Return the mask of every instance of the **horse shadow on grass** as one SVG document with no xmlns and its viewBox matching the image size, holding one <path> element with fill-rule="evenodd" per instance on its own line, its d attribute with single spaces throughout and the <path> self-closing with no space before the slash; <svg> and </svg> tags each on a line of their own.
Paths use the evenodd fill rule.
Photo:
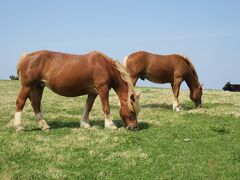
<svg viewBox="0 0 240 180">
<path fill-rule="evenodd" d="M 172 110 L 172 104 L 160 103 L 152 103 L 150 104 L 145 104 L 141 105 L 141 108 L 159 109 L 157 108 L 161 109 Z M 231 103 L 203 103 L 202 106 L 203 109 L 214 109 L 214 108 L 230 106 L 239 107 Z M 189 110 L 196 109 L 193 103 L 191 102 L 184 102 L 186 103 L 180 104 L 183 110 Z"/>
<path fill-rule="evenodd" d="M 149 104 L 145 104 L 141 105 L 141 108 L 147 108 L 156 109 L 160 108 L 165 109 L 172 109 L 172 105 L 167 104 L 163 103 L 164 104 L 156 103 L 153 103 Z"/>
<path fill-rule="evenodd" d="M 173 109 L 173 105 L 172 104 L 160 103 L 150 103 L 152 104 L 147 104 L 141 105 L 141 108 L 146 108 L 155 109 L 159 109 L 172 110 Z M 181 106 L 183 110 L 188 110 L 195 109 L 194 105 L 189 103 L 185 103 L 187 104 L 180 104 L 180 106 Z"/>
<path fill-rule="evenodd" d="M 232 107 L 230 106 L 235 107 L 239 107 L 237 106 L 232 103 L 228 103 L 222 102 L 224 103 L 205 103 L 203 104 L 203 108 L 210 109 L 212 109 L 220 107 Z"/>
<path fill-rule="evenodd" d="M 79 121 L 61 121 L 63 120 L 59 121 L 61 120 L 57 121 L 59 120 L 53 120 L 55 121 L 51 121 L 48 123 L 51 129 L 55 129 L 66 128 L 79 128 L 80 126 L 80 125 Z"/>
<path fill-rule="evenodd" d="M 80 127 L 79 120 L 78 122 L 76 121 L 66 121 L 58 120 L 55 120 L 51 121 L 47 121 L 48 125 L 50 126 L 50 130 L 53 129 L 69 128 L 78 128 Z M 36 127 L 37 128 L 25 129 L 25 131 L 41 131 L 41 129 Z"/>
<path fill-rule="evenodd" d="M 54 129 L 69 128 L 80 128 L 80 124 L 79 121 L 70 121 L 56 120 L 52 120 L 54 121 L 49 121 L 48 124 L 50 127 L 50 129 Z M 90 124 L 93 127 L 97 127 L 101 129 L 104 129 L 104 120 L 92 120 L 91 119 Z M 145 122 L 139 122 L 138 125 L 139 129 L 137 130 L 142 130 L 147 129 L 149 128 L 149 124 Z M 120 120 L 113 120 L 113 121 L 119 129 L 120 128 L 124 127 L 124 125 L 123 121 L 119 119 Z M 39 128 L 36 128 L 32 129 L 27 131 L 36 131 L 40 130 Z"/>
</svg>

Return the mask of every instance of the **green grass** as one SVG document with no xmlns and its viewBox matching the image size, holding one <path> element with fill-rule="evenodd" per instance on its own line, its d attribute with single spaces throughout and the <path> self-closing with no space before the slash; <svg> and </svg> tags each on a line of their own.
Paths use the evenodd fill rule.
<svg viewBox="0 0 240 180">
<path fill-rule="evenodd" d="M 189 98 L 189 91 L 181 91 L 180 100 L 184 110 L 178 114 L 172 110 L 172 94 L 170 89 L 148 88 L 136 88 L 142 92 L 141 99 L 141 110 L 139 120 L 140 131 L 136 132 L 129 131 L 122 128 L 115 130 L 104 129 L 102 108 L 98 97 L 97 98 L 90 116 L 93 125 L 93 129 L 79 129 L 79 122 L 87 97 L 67 98 L 56 95 L 49 90 L 45 88 L 42 104 L 42 109 L 45 114 L 45 118 L 52 128 L 50 132 L 42 132 L 37 127 L 29 101 L 27 101 L 22 117 L 26 132 L 16 133 L 11 124 L 15 108 L 15 101 L 20 88 L 19 81 L 0 81 L 0 179 L 128 179 L 239 179 L 240 175 L 240 93 L 233 93 L 214 90 L 205 90 L 203 97 L 203 109 L 194 109 L 193 104 Z M 116 95 L 112 90 L 110 95 L 111 111 L 114 120 L 121 128 L 123 124 L 118 113 L 119 109 Z"/>
</svg>

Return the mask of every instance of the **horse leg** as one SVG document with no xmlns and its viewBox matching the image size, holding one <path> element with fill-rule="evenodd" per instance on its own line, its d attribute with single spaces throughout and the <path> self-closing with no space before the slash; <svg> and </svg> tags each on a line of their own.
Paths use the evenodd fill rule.
<svg viewBox="0 0 240 180">
<path fill-rule="evenodd" d="M 50 128 L 50 127 L 44 119 L 42 114 L 41 111 L 41 101 L 44 87 L 40 87 L 34 86 L 31 90 L 29 96 L 29 98 L 31 102 L 31 104 L 33 108 L 35 115 L 38 126 L 40 128 L 43 130 L 49 130 Z"/>
<path fill-rule="evenodd" d="M 180 87 L 182 80 L 179 79 L 179 80 L 173 82 L 175 83 L 171 84 L 173 93 L 173 110 L 177 111 L 178 113 L 181 109 L 181 106 L 180 106 L 178 98 L 179 94 Z"/>
<path fill-rule="evenodd" d="M 82 118 L 80 122 L 80 127 L 85 128 L 89 128 L 91 127 L 89 121 L 90 123 L 89 118 L 89 113 L 91 110 L 94 102 L 97 96 L 98 95 L 88 95 L 86 104 L 84 113 Z"/>
<path fill-rule="evenodd" d="M 14 117 L 14 119 L 13 123 L 16 130 L 16 131 L 20 131 L 24 130 L 24 127 L 22 127 L 21 122 L 21 114 L 24 107 L 26 101 L 29 95 L 31 88 L 31 87 L 26 86 L 22 86 L 22 89 L 21 87 L 20 93 L 16 101 L 16 109 Z"/>
<path fill-rule="evenodd" d="M 132 78 L 133 85 L 135 86 L 138 79 L 138 77 L 133 77 L 135 78 Z"/>
<path fill-rule="evenodd" d="M 101 86 L 101 87 L 97 89 L 99 94 L 102 105 L 103 110 L 105 119 L 105 128 L 113 129 L 117 129 L 116 125 L 113 122 L 110 114 L 109 97 L 109 88 L 106 86 Z"/>
</svg>

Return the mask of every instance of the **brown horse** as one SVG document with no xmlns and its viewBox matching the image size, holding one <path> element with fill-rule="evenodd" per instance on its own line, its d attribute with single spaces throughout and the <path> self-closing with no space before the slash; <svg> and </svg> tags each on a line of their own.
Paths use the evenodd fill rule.
<svg viewBox="0 0 240 180">
<path fill-rule="evenodd" d="M 84 128 L 90 128 L 89 113 L 92 108 L 95 99 L 99 94 L 105 118 L 105 127 L 116 129 L 116 127 L 112 120 L 110 115 L 109 98 L 109 89 L 113 87 L 119 98 L 121 106 L 119 112 L 126 128 L 137 129 L 137 115 L 139 111 L 139 105 L 137 96 L 130 78 L 124 67 L 117 62 L 112 60 L 105 55 L 99 52 L 93 52 L 83 55 L 76 55 L 57 52 L 45 51 L 40 51 L 28 54 L 21 57 L 17 66 L 17 71 L 21 81 L 21 90 L 16 102 L 16 111 L 14 119 L 14 125 L 17 131 L 23 130 L 24 129 L 21 124 L 21 114 L 27 98 L 29 98 L 35 114 L 38 126 L 43 130 L 49 129 L 49 127 L 42 115 L 40 107 L 41 105 L 41 100 L 44 88 L 46 86 L 56 93 L 63 96 L 72 97 L 84 95 L 88 95 L 85 110 L 79 125 Z"/>
<path fill-rule="evenodd" d="M 126 57 L 124 61 L 124 65 L 127 69 L 132 79 L 134 86 L 139 78 L 143 80 L 146 78 L 150 81 L 157 83 L 171 83 L 172 88 L 174 97 L 173 109 L 180 112 L 181 107 L 180 107 L 178 99 L 180 86 L 183 81 L 187 81 L 186 82 L 190 90 L 190 99 L 194 102 L 196 107 L 201 107 L 202 103 L 201 101 L 202 91 L 202 85 L 200 85 L 198 80 L 198 76 L 193 65 L 189 59 L 183 56 L 175 54 L 171 55 L 159 55 L 148 53 L 149 52 L 139 51 L 141 52 L 136 52 Z"/>
</svg>

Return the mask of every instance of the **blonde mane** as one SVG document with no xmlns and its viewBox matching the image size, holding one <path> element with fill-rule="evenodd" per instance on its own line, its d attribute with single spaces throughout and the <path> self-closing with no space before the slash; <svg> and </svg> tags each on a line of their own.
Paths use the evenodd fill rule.
<svg viewBox="0 0 240 180">
<path fill-rule="evenodd" d="M 126 56 L 123 61 L 123 65 L 126 69 L 126 65 L 128 57 L 128 56 Z"/>
<path fill-rule="evenodd" d="M 132 79 L 131 79 L 129 74 L 122 64 L 121 65 L 118 61 L 114 61 L 116 68 L 119 72 L 122 78 L 128 85 L 128 106 L 130 110 L 136 112 L 136 114 L 138 114 L 140 110 L 140 108 L 137 96 L 136 95 L 132 81 Z M 134 99 L 136 100 L 132 101 L 130 97 L 132 96 L 130 95 L 134 95 Z"/>
<path fill-rule="evenodd" d="M 127 101 L 128 107 L 131 111 L 136 112 L 137 116 L 139 114 L 140 108 L 139 104 L 138 99 L 134 90 L 134 85 L 133 87 L 132 79 L 131 79 L 129 74 L 123 65 L 118 62 L 119 61 L 114 61 L 113 59 L 109 57 L 105 54 L 101 52 L 97 51 L 93 51 L 100 54 L 106 58 L 107 60 L 115 65 L 116 69 L 120 74 L 120 75 L 124 82 L 126 82 L 128 86 L 128 96 Z M 134 95 L 134 101 L 131 100 L 131 95 Z"/>
<path fill-rule="evenodd" d="M 199 85 L 199 83 L 198 76 L 195 69 L 194 65 L 192 63 L 191 59 L 188 57 L 184 55 L 180 55 L 187 63 L 192 71 L 193 75 L 194 75 L 195 79 Z"/>
</svg>

